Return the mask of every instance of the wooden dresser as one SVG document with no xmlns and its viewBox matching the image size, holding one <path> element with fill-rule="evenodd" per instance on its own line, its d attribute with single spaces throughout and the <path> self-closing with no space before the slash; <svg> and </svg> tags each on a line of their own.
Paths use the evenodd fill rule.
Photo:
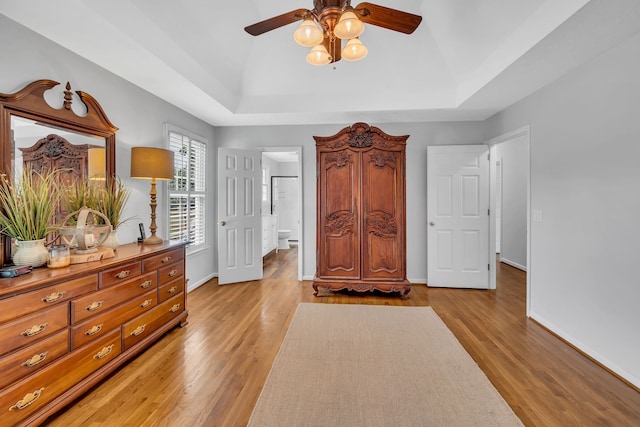
<svg viewBox="0 0 640 427">
<path fill-rule="evenodd" d="M 57 269 L 39 268 L 24 276 L 0 279 L 0 426 L 39 425 L 50 415 L 71 402 L 118 367 L 142 351 L 176 325 L 185 325 L 188 312 L 186 308 L 185 244 L 164 244 L 158 245 L 123 244 L 117 249 L 115 258 Z"/>
<path fill-rule="evenodd" d="M 363 123 L 357 123 L 329 137 L 315 136 L 317 156 L 317 269 L 313 281 L 314 295 L 318 294 L 318 287 L 334 290 L 400 292 L 405 298 L 412 288 L 406 278 L 405 148 L 408 136 L 391 136 L 376 128 Z"/>
</svg>

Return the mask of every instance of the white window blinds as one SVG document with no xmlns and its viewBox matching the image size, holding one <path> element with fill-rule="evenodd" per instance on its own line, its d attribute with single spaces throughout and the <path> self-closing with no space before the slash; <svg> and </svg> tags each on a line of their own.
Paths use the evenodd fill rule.
<svg viewBox="0 0 640 427">
<path fill-rule="evenodd" d="M 190 241 L 193 248 L 205 244 L 205 196 L 206 174 L 206 142 L 192 136 L 185 132 L 170 128 L 168 132 L 168 140 L 169 149 L 174 152 L 174 169 L 175 179 L 169 183 L 169 240 Z"/>
</svg>

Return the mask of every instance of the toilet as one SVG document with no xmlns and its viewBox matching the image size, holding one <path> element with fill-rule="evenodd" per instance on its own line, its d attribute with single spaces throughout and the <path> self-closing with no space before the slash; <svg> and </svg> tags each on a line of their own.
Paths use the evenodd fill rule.
<svg viewBox="0 0 640 427">
<path fill-rule="evenodd" d="M 278 249 L 290 249 L 289 241 L 288 240 L 291 234 L 291 230 L 278 230 Z"/>
</svg>

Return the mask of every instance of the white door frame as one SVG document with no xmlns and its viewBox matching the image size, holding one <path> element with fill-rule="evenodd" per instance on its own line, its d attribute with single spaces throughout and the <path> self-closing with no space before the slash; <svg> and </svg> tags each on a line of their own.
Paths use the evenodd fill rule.
<svg viewBox="0 0 640 427">
<path fill-rule="evenodd" d="M 298 279 L 296 280 L 302 281 L 303 277 L 304 227 L 303 220 L 304 220 L 303 209 L 304 202 L 303 189 L 303 169 L 302 146 L 263 146 L 257 148 L 264 152 L 296 152 L 298 157 L 298 168 L 297 172 L 298 176 L 298 192 L 299 196 L 298 210 L 299 228 L 298 251 Z"/>
<path fill-rule="evenodd" d="M 530 126 L 526 125 L 513 131 L 498 136 L 485 142 L 490 148 L 491 161 L 490 174 L 490 209 L 492 213 L 496 212 L 496 197 L 495 193 L 496 181 L 495 171 L 496 149 L 496 144 L 505 143 L 525 136 L 527 145 L 527 182 L 526 186 L 527 190 L 527 217 L 526 222 L 527 233 L 526 242 L 527 258 L 526 293 L 526 315 L 529 316 L 530 310 L 531 277 L 533 270 L 531 262 L 531 181 L 530 177 L 531 165 Z M 495 218 L 492 214 L 490 222 L 490 249 L 490 278 L 490 289 L 496 289 L 496 229 Z"/>
</svg>

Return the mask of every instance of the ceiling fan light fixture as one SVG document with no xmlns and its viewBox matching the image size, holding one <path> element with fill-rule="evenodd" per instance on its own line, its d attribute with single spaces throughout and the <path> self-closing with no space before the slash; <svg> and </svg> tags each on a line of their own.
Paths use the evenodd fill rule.
<svg viewBox="0 0 640 427">
<path fill-rule="evenodd" d="M 368 50 L 361 41 L 357 38 L 353 38 L 348 41 L 342 51 L 342 58 L 348 61 L 357 61 L 362 59 L 367 56 Z"/>
<path fill-rule="evenodd" d="M 294 33 L 294 40 L 302 46 L 307 47 L 313 47 L 323 42 L 324 36 L 323 31 L 319 29 L 315 23 L 312 19 L 305 19 Z"/>
<path fill-rule="evenodd" d="M 331 62 L 331 57 L 329 53 L 326 48 L 322 45 L 315 45 L 306 57 L 307 62 L 311 64 L 316 66 L 320 66 L 328 64 Z"/>
<path fill-rule="evenodd" d="M 364 29 L 364 23 L 358 19 L 355 13 L 350 10 L 347 10 L 341 15 L 339 20 L 334 29 L 335 36 L 343 40 L 353 39 L 359 36 L 363 33 Z"/>
</svg>

